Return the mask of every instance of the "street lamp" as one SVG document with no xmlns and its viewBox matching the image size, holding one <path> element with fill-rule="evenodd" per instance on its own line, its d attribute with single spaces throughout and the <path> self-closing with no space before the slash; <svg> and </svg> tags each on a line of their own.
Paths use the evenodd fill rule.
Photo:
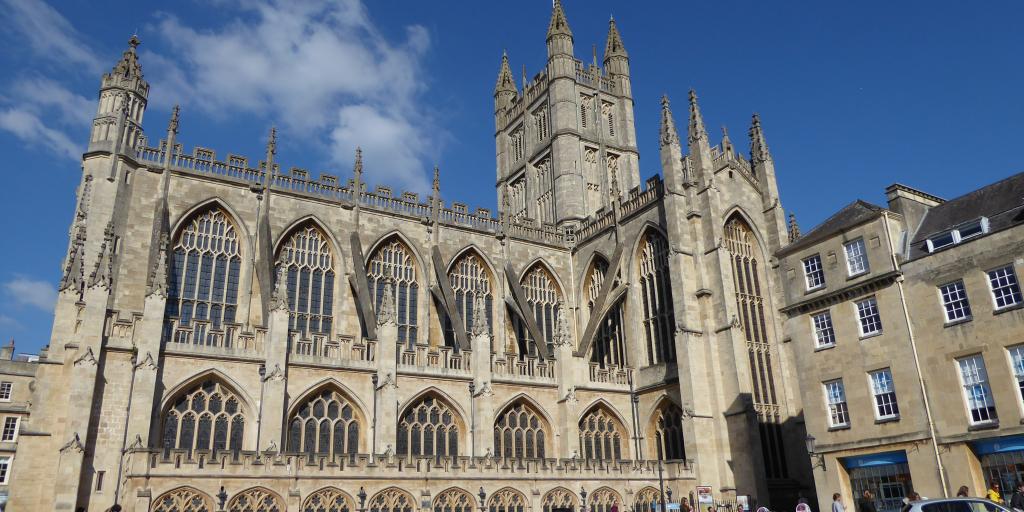
<svg viewBox="0 0 1024 512">
<path fill-rule="evenodd" d="M 219 492 L 216 497 L 218 498 L 219 504 L 219 509 L 224 511 L 225 504 L 227 500 L 228 496 L 225 490 L 224 486 L 221 486 Z"/>
<path fill-rule="evenodd" d="M 360 511 L 365 510 L 365 502 L 367 495 L 363 487 L 361 486 L 357 495 L 358 498 L 360 503 Z"/>
<path fill-rule="evenodd" d="M 482 512 L 483 512 L 485 507 L 486 493 L 481 485 L 478 495 L 480 500 L 480 507 Z"/>
<path fill-rule="evenodd" d="M 821 467 L 822 471 L 827 471 L 824 455 L 815 451 L 816 438 L 812 435 L 808 434 L 805 440 L 807 452 L 812 461 L 812 470 L 817 467 Z"/>
<path fill-rule="evenodd" d="M 582 508 L 583 512 L 587 512 L 587 503 L 586 499 L 587 495 L 587 492 L 581 485 L 580 494 L 582 502 Z"/>
<path fill-rule="evenodd" d="M 673 493 L 670 487 L 666 491 L 667 499 L 668 497 L 668 502 L 671 503 L 672 501 L 672 495 Z"/>
</svg>

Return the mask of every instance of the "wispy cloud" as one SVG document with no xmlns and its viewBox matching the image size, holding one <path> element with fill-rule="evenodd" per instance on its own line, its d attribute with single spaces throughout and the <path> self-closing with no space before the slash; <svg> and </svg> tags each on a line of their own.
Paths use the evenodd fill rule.
<svg viewBox="0 0 1024 512">
<path fill-rule="evenodd" d="M 81 157 L 81 150 L 78 144 L 74 143 L 67 134 L 59 130 L 46 126 L 37 113 L 25 108 L 10 107 L 0 112 L 0 128 L 13 134 L 27 144 L 42 146 L 51 150 L 61 156 L 78 161 Z"/>
<path fill-rule="evenodd" d="M 349 165 L 356 145 L 363 145 L 365 157 L 374 177 L 419 190 L 428 190 L 426 161 L 443 136 L 416 98 L 424 88 L 420 73 L 421 59 L 430 46 L 429 32 L 422 26 L 409 26 L 402 41 L 389 41 L 377 28 L 359 0 L 340 0 L 329 2 L 266 0 L 249 3 L 238 3 L 236 16 L 220 27 L 199 29 L 172 15 L 162 15 L 156 28 L 173 52 L 169 55 L 143 54 L 143 62 L 157 62 L 159 66 L 149 66 L 155 101 L 165 104 L 190 102 L 210 115 L 225 116 L 244 113 L 260 116 L 281 124 L 295 136 L 309 139 L 311 135 L 331 146 L 331 155 L 338 165 Z"/>
<path fill-rule="evenodd" d="M 102 67 L 101 62 L 67 19 L 54 9 L 40 0 L 0 0 L 0 4 L 4 5 L 4 16 L 0 18 L 0 25 L 9 36 L 16 37 L 30 49 L 34 55 L 58 66 L 70 70 L 96 74 Z"/>
<path fill-rule="evenodd" d="M 14 318 L 8 315 L 0 314 L 0 328 L 16 330 L 22 330 L 24 327 L 24 325 Z"/>
<path fill-rule="evenodd" d="M 14 278 L 4 283 L 3 288 L 7 296 L 16 304 L 32 307 L 48 313 L 52 312 L 56 301 L 57 295 L 56 287 L 51 282 L 33 279 L 26 276 L 16 275 Z"/>
</svg>

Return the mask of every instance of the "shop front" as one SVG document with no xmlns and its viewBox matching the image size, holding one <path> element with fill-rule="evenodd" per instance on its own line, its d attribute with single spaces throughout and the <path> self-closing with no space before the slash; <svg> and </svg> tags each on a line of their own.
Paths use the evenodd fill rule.
<svg viewBox="0 0 1024 512">
<path fill-rule="evenodd" d="M 993 482 L 998 482 L 1005 493 L 1015 488 L 1017 483 L 1024 481 L 1024 436 L 1007 436 L 998 438 L 988 439 L 972 442 L 971 446 L 979 461 L 985 481 L 986 488 L 990 487 Z"/>
<path fill-rule="evenodd" d="M 851 488 L 855 500 L 860 498 L 865 490 L 870 490 L 875 496 L 875 504 L 878 512 L 899 512 L 903 505 L 902 500 L 913 488 L 906 452 L 901 450 L 897 451 L 842 458 L 840 461 L 848 472 Z"/>
</svg>

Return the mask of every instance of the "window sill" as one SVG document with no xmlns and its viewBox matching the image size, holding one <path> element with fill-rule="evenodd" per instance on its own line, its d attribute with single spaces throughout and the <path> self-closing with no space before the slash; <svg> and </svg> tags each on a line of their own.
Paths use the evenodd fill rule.
<svg viewBox="0 0 1024 512">
<path fill-rule="evenodd" d="M 899 415 L 889 417 L 876 419 L 875 422 L 876 425 L 881 424 L 896 422 L 897 422 L 901 419 Z"/>
<path fill-rule="evenodd" d="M 993 315 L 998 315 L 1007 312 L 1022 309 L 1024 309 L 1024 302 L 1002 307 L 993 311 Z"/>
<path fill-rule="evenodd" d="M 817 346 L 814 351 L 819 352 L 832 349 L 836 347 L 836 343 L 831 343 L 833 344 Z"/>
<path fill-rule="evenodd" d="M 963 318 L 955 320 L 948 321 L 944 323 L 943 327 L 946 328 L 955 326 L 971 322 L 973 320 L 973 316 L 968 316 Z"/>
<path fill-rule="evenodd" d="M 862 277 L 870 273 L 870 269 L 855 273 L 857 274 L 851 274 L 847 276 L 846 280 L 849 281 Z"/>
<path fill-rule="evenodd" d="M 883 334 L 883 331 L 879 331 L 873 333 L 861 335 L 859 338 L 861 341 L 872 338 L 880 336 Z"/>
<path fill-rule="evenodd" d="M 990 430 L 999 428 L 999 424 L 998 420 L 975 424 L 973 425 L 969 425 L 967 429 L 969 432 L 978 431 Z"/>
<path fill-rule="evenodd" d="M 805 295 L 809 295 L 817 292 L 826 289 L 826 285 L 822 284 L 824 285 L 820 285 L 813 288 L 809 288 L 805 289 Z"/>
<path fill-rule="evenodd" d="M 840 431 L 844 430 L 848 430 L 852 427 L 848 424 L 844 425 L 834 426 L 828 428 L 827 431 L 830 432 Z"/>
</svg>

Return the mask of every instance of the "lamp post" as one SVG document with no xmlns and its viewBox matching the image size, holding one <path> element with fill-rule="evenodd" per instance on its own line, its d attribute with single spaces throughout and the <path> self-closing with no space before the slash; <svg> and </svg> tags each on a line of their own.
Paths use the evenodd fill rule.
<svg viewBox="0 0 1024 512">
<path fill-rule="evenodd" d="M 670 487 L 666 490 L 666 494 L 669 502 L 671 502 L 673 493 Z"/>
<path fill-rule="evenodd" d="M 485 509 L 486 492 L 484 490 L 482 486 L 481 486 L 479 490 L 478 496 L 480 500 L 480 506 L 481 512 L 483 512 Z"/>
<path fill-rule="evenodd" d="M 581 485 L 580 494 L 582 502 L 582 512 L 587 512 L 588 506 L 587 508 L 587 503 L 586 499 L 587 495 L 587 492 Z"/>
<path fill-rule="evenodd" d="M 823 471 L 827 471 L 824 455 L 815 451 L 816 438 L 812 435 L 808 434 L 805 440 L 806 445 L 806 449 L 812 461 L 812 472 L 815 467 L 820 467 Z"/>
<path fill-rule="evenodd" d="M 221 486 L 219 491 L 216 497 L 217 497 L 219 504 L 219 509 L 223 512 L 228 496 L 225 490 L 224 486 Z"/>
<path fill-rule="evenodd" d="M 361 486 L 357 495 L 360 505 L 360 510 L 361 512 L 365 510 L 365 502 L 367 495 L 363 487 Z"/>
</svg>

